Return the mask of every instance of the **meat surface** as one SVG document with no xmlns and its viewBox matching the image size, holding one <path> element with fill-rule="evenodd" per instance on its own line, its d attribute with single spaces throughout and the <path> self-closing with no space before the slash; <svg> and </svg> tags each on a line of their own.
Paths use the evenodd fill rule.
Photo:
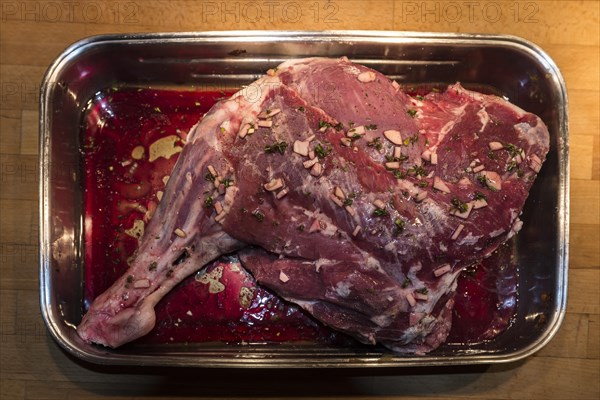
<svg viewBox="0 0 600 400">
<path fill-rule="evenodd" d="M 77 330 L 85 341 L 116 347 L 147 334 L 155 324 L 154 306 L 177 283 L 219 255 L 237 251 L 243 265 L 263 285 L 300 306 L 326 325 L 347 333 L 364 343 L 380 343 L 398 353 L 427 353 L 444 342 L 450 329 L 456 277 L 464 268 L 485 257 L 520 230 L 522 224 L 518 216 L 549 149 L 548 131 L 541 120 L 498 97 L 469 91 L 456 84 L 425 96 L 410 96 L 382 74 L 345 59 L 314 58 L 287 61 L 240 92 L 214 106 L 190 132 L 157 211 L 150 222 L 136 256 L 128 272 L 94 301 Z"/>
</svg>

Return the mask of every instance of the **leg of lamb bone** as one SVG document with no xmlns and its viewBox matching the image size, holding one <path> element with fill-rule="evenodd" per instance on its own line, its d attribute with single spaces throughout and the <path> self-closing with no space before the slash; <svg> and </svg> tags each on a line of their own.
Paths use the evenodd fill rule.
<svg viewBox="0 0 600 400">
<path fill-rule="evenodd" d="M 113 347 L 117 347 L 147 334 L 155 324 L 154 307 L 163 296 L 186 277 L 219 256 L 239 249 L 243 244 L 225 233 L 212 215 L 214 210 L 209 203 L 212 198 L 218 199 L 224 213 L 228 211 L 232 200 L 238 190 L 236 186 L 226 187 L 218 182 L 234 175 L 230 165 L 222 155 L 222 145 L 227 142 L 223 126 L 237 132 L 240 124 L 239 115 L 257 113 L 260 108 L 260 102 L 252 103 L 242 101 L 228 100 L 209 112 L 201 123 L 192 128 L 188 137 L 188 144 L 183 151 L 169 180 L 163 199 L 148 226 L 135 258 L 129 270 L 106 291 L 93 302 L 78 328 L 78 334 L 86 341 Z M 209 168 L 213 171 L 213 181 L 205 179 Z"/>
<path fill-rule="evenodd" d="M 520 227 L 517 216 L 548 149 L 547 132 L 539 119 L 497 98 L 466 91 L 458 85 L 443 94 L 432 94 L 423 99 L 410 99 L 383 75 L 345 60 L 309 59 L 283 63 L 273 77 L 265 77 L 253 84 L 261 95 L 252 104 L 239 95 L 217 106 L 192 134 L 173 175 L 179 182 L 187 169 L 179 167 L 206 153 L 206 148 L 215 150 L 236 181 L 227 202 L 228 209 L 218 220 L 236 248 L 242 243 L 255 244 L 280 257 L 276 260 L 264 250 L 250 249 L 242 253 L 242 260 L 258 280 L 300 305 L 328 325 L 347 332 L 365 342 L 379 341 L 398 352 L 426 352 L 443 343 L 449 329 L 455 278 L 464 266 L 488 254 Z M 99 329 L 105 316 L 90 322 L 97 315 L 132 314 L 128 307 L 140 308 L 150 293 L 150 289 L 119 309 L 98 313 L 106 299 L 100 298 L 79 330 L 85 340 L 114 345 L 141 336 L 152 324 L 121 341 L 113 342 L 85 333 Z M 182 208 L 164 206 L 165 198 L 179 194 L 169 188 L 153 220 L 167 221 Z M 199 186 L 205 162 L 187 179 Z M 114 299 L 124 295 L 124 280 L 111 289 Z M 500 156 L 493 162 L 484 158 L 492 145 Z M 136 260 L 129 275 L 145 270 L 144 263 Z M 192 224 L 204 224 L 219 232 L 218 225 L 207 218 Z M 151 234 L 146 234 L 138 258 L 142 258 Z M 207 228 L 202 227 L 193 235 L 203 237 Z M 212 146 L 199 146 L 200 140 L 207 140 Z"/>
</svg>

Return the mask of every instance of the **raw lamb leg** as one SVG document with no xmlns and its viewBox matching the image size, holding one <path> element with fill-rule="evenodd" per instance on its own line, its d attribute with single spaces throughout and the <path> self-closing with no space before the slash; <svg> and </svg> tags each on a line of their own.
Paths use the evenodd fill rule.
<svg viewBox="0 0 600 400">
<path fill-rule="evenodd" d="M 399 90 L 399 86 L 378 72 L 342 59 L 289 60 L 228 100 L 218 103 L 191 133 L 157 211 L 148 228 L 136 258 L 127 274 L 93 303 L 78 330 L 84 340 L 115 347 L 145 334 L 154 324 L 153 307 L 160 298 L 180 280 L 220 254 L 240 249 L 240 259 L 257 281 L 304 308 L 317 319 L 366 343 L 381 343 L 398 353 L 425 353 L 444 343 L 451 326 L 452 299 L 459 271 L 492 252 L 522 227 L 518 216 L 548 150 L 548 132 L 541 120 L 501 99 L 468 91 L 456 83 L 445 92 L 413 98 Z M 212 201 L 214 208 L 202 208 Z"/>
</svg>

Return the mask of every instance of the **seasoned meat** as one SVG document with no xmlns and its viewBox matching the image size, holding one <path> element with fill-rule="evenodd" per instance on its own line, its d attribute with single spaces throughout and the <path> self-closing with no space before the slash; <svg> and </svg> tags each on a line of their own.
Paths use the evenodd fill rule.
<svg viewBox="0 0 600 400">
<path fill-rule="evenodd" d="M 518 216 L 549 149 L 548 131 L 540 119 L 498 97 L 470 91 L 456 83 L 442 93 L 433 92 L 425 96 L 410 96 L 382 74 L 345 59 L 315 58 L 287 61 L 229 99 L 219 102 L 191 131 L 160 204 L 149 225 L 130 270 L 92 304 L 77 331 L 85 341 L 116 347 L 146 334 L 155 324 L 154 306 L 178 282 L 221 254 L 237 251 L 244 267 L 263 285 L 304 308 L 317 319 L 366 343 L 380 343 L 399 353 L 426 353 L 444 342 L 450 330 L 454 291 L 459 271 L 488 255 L 521 229 Z"/>
</svg>

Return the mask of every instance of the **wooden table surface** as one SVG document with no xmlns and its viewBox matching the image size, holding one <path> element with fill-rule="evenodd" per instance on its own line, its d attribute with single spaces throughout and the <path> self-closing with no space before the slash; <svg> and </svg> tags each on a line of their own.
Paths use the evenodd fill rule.
<svg viewBox="0 0 600 400">
<path fill-rule="evenodd" d="M 1 0 L 0 26 L 1 62 L 0 151 L 1 178 L 0 295 L 1 320 L 0 331 L 0 398 L 5 399 L 38 399 L 224 397 L 260 398 L 269 397 L 331 397 L 457 399 L 600 399 L 599 295 L 600 237 L 599 30 L 599 3 L 595 1 L 477 1 L 473 2 L 405 1 L 245 1 L 94 1 L 62 2 Z M 37 240 L 38 236 L 38 87 L 45 69 L 66 46 L 86 36 L 108 33 L 221 30 L 235 29 L 333 30 L 366 29 L 498 33 L 519 35 L 538 44 L 556 61 L 566 79 L 570 104 L 571 196 L 569 299 L 565 322 L 555 338 L 541 352 L 516 363 L 476 367 L 407 369 L 295 371 L 109 368 L 83 364 L 63 353 L 47 334 L 39 312 Z"/>
</svg>

